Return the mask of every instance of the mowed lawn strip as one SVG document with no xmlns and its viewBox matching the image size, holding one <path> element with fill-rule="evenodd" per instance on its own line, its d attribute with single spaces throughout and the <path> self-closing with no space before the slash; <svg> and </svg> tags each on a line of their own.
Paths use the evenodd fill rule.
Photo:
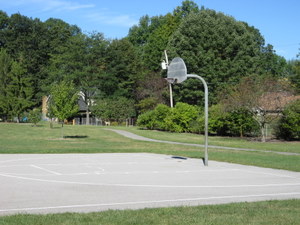
<svg viewBox="0 0 300 225">
<path fill-rule="evenodd" d="M 283 201 L 269 201 L 249 203 L 238 203 L 219 205 L 206 206 L 188 207 L 178 207 L 135 210 L 112 210 L 95 213 L 68 213 L 58 214 L 36 215 L 17 215 L 0 217 L 0 225 L 37 225 L 41 224 L 46 225 L 54 225 L 58 224 L 69 225 L 80 225 L 84 224 L 93 225 L 105 224 L 106 225 L 157 225 L 195 225 L 230 225 L 234 224 L 243 225 L 271 225 L 298 225 L 300 220 L 300 200 L 285 200 Z"/>
<path fill-rule="evenodd" d="M 259 141 L 259 138 L 254 141 L 249 138 L 224 137 L 214 136 L 209 136 L 209 145 L 221 146 L 228 147 L 242 148 L 262 150 L 283 152 L 300 153 L 300 141 L 290 141 L 292 142 L 274 140 L 263 143 Z M 204 136 L 202 135 L 187 133 L 175 133 L 167 132 L 152 130 L 148 130 L 140 129 L 136 127 L 117 127 L 115 128 L 128 131 L 138 135 L 153 139 L 170 141 L 186 143 L 199 144 L 204 144 Z"/>
<path fill-rule="evenodd" d="M 34 128 L 29 124 L 12 124 L 0 123 L 0 154 L 3 153 L 9 154 L 14 153 L 32 154 L 49 153 L 117 153 L 141 152 L 174 155 L 197 158 L 203 158 L 204 154 L 203 148 L 198 147 L 160 143 L 156 143 L 133 140 L 122 136 L 114 132 L 103 129 L 103 127 L 89 126 L 64 126 L 64 134 L 67 138 L 62 139 L 60 125 L 56 124 L 53 129 L 46 123 Z M 300 156 L 280 155 L 271 153 L 225 150 L 209 148 L 209 159 L 213 160 L 265 167 L 271 168 L 282 169 L 300 172 Z M 183 139 L 188 143 L 192 143 L 199 139 L 203 139 L 203 136 L 191 134 L 182 134 L 154 131 L 142 131 L 135 128 L 122 128 L 131 132 L 151 138 L 181 142 Z M 294 145 L 300 147 L 300 143 L 293 143 L 285 142 L 287 151 L 292 146 L 290 152 L 294 152 Z M 241 147 L 248 148 L 247 141 L 242 140 L 247 144 L 239 146 Z M 278 151 L 279 146 L 275 145 L 280 143 L 275 143 L 274 151 Z M 232 138 L 233 142 L 238 139 Z M 230 137 L 225 139 L 230 141 Z M 213 137 L 211 139 L 218 138 L 220 137 Z M 254 143 L 259 145 L 262 143 Z"/>
</svg>

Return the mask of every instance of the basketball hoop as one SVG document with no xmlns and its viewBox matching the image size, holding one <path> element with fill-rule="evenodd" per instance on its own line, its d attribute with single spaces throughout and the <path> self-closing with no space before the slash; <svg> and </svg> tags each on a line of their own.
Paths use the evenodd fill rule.
<svg viewBox="0 0 300 225">
<path fill-rule="evenodd" d="M 177 80 L 174 78 L 163 78 L 170 84 L 175 84 Z"/>
<path fill-rule="evenodd" d="M 170 90 L 170 97 L 171 107 L 173 107 L 172 90 L 172 84 L 175 84 L 184 82 L 187 78 L 191 77 L 192 78 L 196 78 L 202 81 L 202 82 L 204 86 L 205 103 L 204 101 L 205 111 L 205 151 L 204 162 L 205 166 L 208 166 L 208 89 L 207 84 L 204 79 L 200 76 L 193 74 L 187 74 L 187 69 L 185 63 L 182 58 L 177 57 L 172 60 L 170 65 L 167 67 L 165 62 L 162 63 L 165 63 L 163 68 L 168 68 L 167 74 L 167 78 L 165 78 L 169 84 Z M 165 53 L 166 55 L 166 50 Z"/>
</svg>

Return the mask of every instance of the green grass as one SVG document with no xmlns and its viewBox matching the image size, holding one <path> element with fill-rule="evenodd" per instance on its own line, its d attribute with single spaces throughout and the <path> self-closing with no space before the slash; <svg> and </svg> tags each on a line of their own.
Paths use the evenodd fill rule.
<svg viewBox="0 0 300 225">
<path fill-rule="evenodd" d="M 263 150 L 283 152 L 287 152 L 300 153 L 300 142 L 286 142 L 282 141 L 268 142 L 263 143 L 258 141 L 252 141 L 245 139 L 231 137 L 227 137 L 209 136 L 209 145 L 243 148 Z M 174 133 L 158 131 L 144 130 L 133 127 L 126 128 L 122 127 L 117 127 L 117 129 L 123 129 L 142 136 L 154 139 L 165 140 L 178 142 L 200 144 L 204 144 L 204 136 L 195 134 L 187 133 Z"/>
<path fill-rule="evenodd" d="M 52 225 L 56 224 L 69 225 L 82 225 L 80 224 L 97 225 L 101 224 L 110 225 L 118 224 L 127 225 L 160 225 L 164 224 L 177 225 L 191 225 L 195 224 L 199 225 L 203 224 L 208 225 L 250 225 L 299 225 L 300 217 L 300 200 L 287 200 L 283 201 L 270 201 L 250 203 L 239 203 L 208 206 L 186 207 L 180 207 L 153 209 L 131 210 L 118 210 L 93 213 L 69 213 L 59 214 L 37 215 L 17 215 L 0 217 L 0 225 L 29 225 Z"/>
<path fill-rule="evenodd" d="M 203 158 L 203 149 L 198 147 L 138 141 L 129 139 L 110 131 L 105 130 L 100 127 L 90 126 L 64 126 L 64 135 L 70 138 L 61 139 L 61 128 L 57 124 L 52 130 L 47 123 L 37 127 L 33 127 L 29 124 L 10 124 L 0 123 L 0 153 L 22 153 L 26 154 L 49 153 L 103 153 L 126 152 L 143 152 L 176 155 L 188 157 Z M 215 149 L 209 148 L 209 159 L 213 160 L 265 167 L 271 168 L 282 169 L 300 172 L 300 156 L 281 155 L 271 153 L 236 151 Z M 157 139 L 191 143 L 198 143 L 202 138 L 201 136 L 192 134 L 181 134 L 153 131 L 138 130 L 137 128 L 122 128 L 137 134 L 148 137 Z M 260 149 L 261 144 L 267 145 L 270 143 L 261 143 L 257 142 L 253 143 L 235 138 L 231 138 L 211 137 L 211 144 L 215 144 L 220 139 L 224 140 L 226 145 L 234 144 L 244 148 L 250 148 L 249 145 L 253 145 L 255 149 Z M 273 143 L 274 147 L 267 150 L 276 151 L 282 150 L 282 144 L 285 144 L 285 151 L 290 152 L 300 152 L 300 143 L 290 143 Z"/>
</svg>

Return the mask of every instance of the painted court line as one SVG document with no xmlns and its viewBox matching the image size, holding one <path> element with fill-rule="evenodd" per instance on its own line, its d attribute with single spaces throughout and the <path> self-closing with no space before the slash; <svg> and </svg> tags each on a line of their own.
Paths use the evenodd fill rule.
<svg viewBox="0 0 300 225">
<path fill-rule="evenodd" d="M 24 180 L 28 180 L 42 182 L 54 183 L 71 184 L 84 185 L 105 186 L 126 187 L 139 187 L 160 188 L 236 188 L 257 187 L 274 187 L 295 186 L 300 186 L 300 183 L 283 183 L 277 184 L 279 183 L 267 184 L 262 184 L 230 185 L 206 185 L 208 186 L 202 185 L 186 185 L 188 186 L 180 185 L 161 185 L 133 184 L 119 184 L 115 183 L 111 184 L 107 183 L 102 183 L 80 182 L 67 181 L 53 180 L 49 180 L 34 178 L 30 178 L 26 177 L 16 176 L 5 174 L 0 174 L 0 176 L 1 176 L 20 179 Z"/>
<path fill-rule="evenodd" d="M 256 171 L 244 169 L 238 169 L 241 171 L 254 174 L 258 174 L 271 176 L 280 177 L 287 178 L 300 179 L 300 178 L 298 178 L 294 176 L 279 174 L 269 173 Z"/>
<path fill-rule="evenodd" d="M 46 210 L 50 209 L 54 209 L 75 208 L 86 208 L 93 207 L 110 206 L 131 205 L 145 204 L 149 204 L 175 202 L 180 202 L 197 201 L 206 200 L 227 199 L 232 199 L 247 198 L 272 197 L 289 196 L 300 195 L 300 192 L 292 192 L 290 193 L 284 193 L 268 194 L 246 195 L 241 195 L 221 196 L 203 197 L 197 198 L 175 199 L 160 200 L 140 201 L 129 202 L 109 203 L 90 204 L 76 205 L 55 206 L 45 207 L 40 207 L 24 208 L 4 209 L 0 209 L 0 212 L 4 212 L 23 211 Z"/>
<path fill-rule="evenodd" d="M 52 174 L 58 175 L 62 175 L 63 174 L 54 171 L 43 168 L 35 165 L 31 165 L 31 167 L 45 171 Z"/>
</svg>

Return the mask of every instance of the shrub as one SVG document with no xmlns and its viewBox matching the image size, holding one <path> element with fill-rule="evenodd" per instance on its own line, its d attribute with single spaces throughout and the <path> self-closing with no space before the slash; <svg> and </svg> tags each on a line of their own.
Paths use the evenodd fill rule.
<svg viewBox="0 0 300 225">
<path fill-rule="evenodd" d="M 166 130 L 173 132 L 190 132 L 190 125 L 191 121 L 195 121 L 197 119 L 198 113 L 196 107 L 185 103 L 177 103 L 175 107 L 171 111 L 165 119 L 165 122 Z"/>
<path fill-rule="evenodd" d="M 28 120 L 29 122 L 34 124 L 34 126 L 36 126 L 38 122 L 42 121 L 41 120 L 41 116 L 42 117 L 40 109 L 34 108 L 36 109 L 31 110 L 28 114 Z"/>
<path fill-rule="evenodd" d="M 154 112 L 155 128 L 155 129 L 162 130 L 168 130 L 166 126 L 166 118 L 172 113 L 172 109 L 166 105 L 160 104 L 155 108 Z"/>
<path fill-rule="evenodd" d="M 139 116 L 137 120 L 137 124 L 138 126 L 152 130 L 152 129 L 156 129 L 155 126 L 155 114 L 154 110 L 150 111 L 144 113 L 140 115 Z"/>
<path fill-rule="evenodd" d="M 168 131 L 175 132 L 190 132 L 190 125 L 191 121 L 196 120 L 198 113 L 196 107 L 183 103 L 177 103 L 175 108 L 171 108 L 165 105 L 160 104 L 153 110 L 140 115 L 137 122 L 138 126 L 147 128 L 148 129 L 155 129 Z"/>
<path fill-rule="evenodd" d="M 277 126 L 276 131 L 276 135 L 278 138 L 282 138 L 286 140 L 299 140 L 300 138 L 300 100 L 298 100 L 289 105 L 284 109 L 283 114 Z"/>
<path fill-rule="evenodd" d="M 217 135 L 224 136 L 241 136 L 239 137 L 247 136 L 251 136 L 257 132 L 259 128 L 257 122 L 253 118 L 250 112 L 245 109 L 240 109 L 229 112 L 227 112 L 222 109 L 222 105 L 218 104 L 219 105 L 214 105 L 210 107 L 209 114 L 209 132 Z"/>
</svg>

